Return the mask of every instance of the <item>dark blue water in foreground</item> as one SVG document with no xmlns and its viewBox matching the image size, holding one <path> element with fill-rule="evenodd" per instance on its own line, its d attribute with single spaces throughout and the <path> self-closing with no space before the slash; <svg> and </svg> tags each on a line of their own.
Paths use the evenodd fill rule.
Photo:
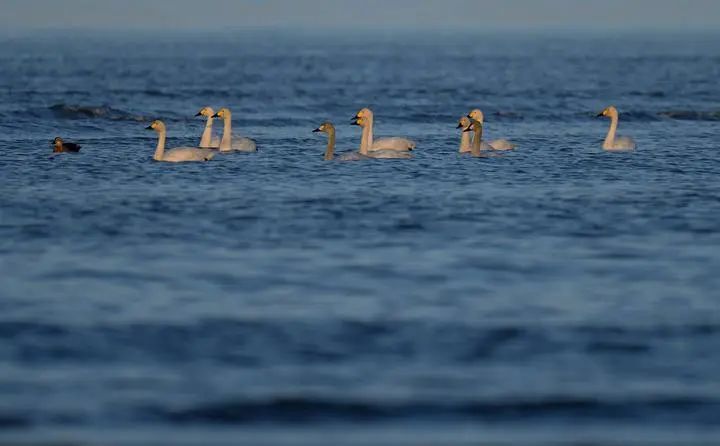
<svg viewBox="0 0 720 446">
<path fill-rule="evenodd" d="M 403 445 L 428 444 L 720 444 L 720 86 L 720 38 L 716 36 L 530 36 L 502 35 L 374 36 L 365 43 L 349 34 L 323 37 L 255 33 L 181 36 L 46 36 L 0 40 L 0 443 L 116 445 L 314 444 Z M 143 129 L 155 117 L 167 122 L 170 147 L 197 143 L 203 124 L 192 116 L 204 105 L 231 107 L 237 131 L 258 140 L 258 154 L 224 156 L 205 164 L 174 165 L 151 162 L 156 135 Z M 358 147 L 359 130 L 346 124 L 359 108 L 370 105 L 376 112 L 376 135 L 411 135 L 419 145 L 412 161 L 323 163 L 324 138 L 310 131 L 327 118 L 337 123 L 340 150 Z M 494 159 L 459 158 L 456 120 L 476 105 L 485 109 L 487 136 L 512 138 L 520 149 Z M 621 132 L 639 141 L 636 153 L 608 154 L 599 149 L 609 122 L 591 117 L 610 103 L 621 109 Z M 49 141 L 57 135 L 84 145 L 80 155 L 50 156 Z"/>
</svg>

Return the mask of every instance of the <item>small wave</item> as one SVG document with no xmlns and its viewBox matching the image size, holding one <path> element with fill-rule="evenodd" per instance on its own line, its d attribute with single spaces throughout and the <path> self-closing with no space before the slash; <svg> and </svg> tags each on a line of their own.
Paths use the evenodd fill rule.
<svg viewBox="0 0 720 446">
<path fill-rule="evenodd" d="M 144 94 L 148 96 L 154 97 L 177 98 L 179 95 L 176 93 L 170 91 L 166 91 L 155 89 L 148 89 L 141 92 Z"/>
<path fill-rule="evenodd" d="M 720 121 L 720 111 L 658 111 L 632 110 L 624 111 L 620 109 L 620 120 L 634 122 L 657 122 L 666 119 L 670 119 L 692 121 Z M 591 113 L 575 114 L 576 117 L 585 116 L 595 116 L 595 112 L 589 112 Z"/>
<path fill-rule="evenodd" d="M 61 103 L 50 106 L 49 110 L 57 116 L 68 119 L 85 119 L 89 118 L 106 119 L 120 121 L 146 121 L 149 119 L 144 116 L 134 115 L 130 113 L 107 106 L 89 106 L 65 104 Z"/>
<path fill-rule="evenodd" d="M 14 429 L 18 428 L 27 427 L 31 425 L 31 421 L 27 417 L 19 415 L 9 414 L 4 414 L 0 413 L 0 430 L 5 429 Z"/>
<path fill-rule="evenodd" d="M 667 96 L 667 94 L 663 91 L 644 91 L 635 90 L 628 93 L 631 96 L 641 97 L 658 98 L 663 98 Z"/>
<path fill-rule="evenodd" d="M 273 421 L 290 422 L 301 422 L 331 420 L 373 421 L 388 419 L 455 417 L 470 419 L 506 419 L 555 417 L 620 418 L 632 419 L 639 413 L 646 413 L 658 416 L 666 415 L 675 418 L 686 415 L 696 421 L 711 420 L 711 416 L 720 406 L 720 402 L 712 399 L 681 397 L 655 397 L 621 400 L 616 400 L 590 397 L 556 396 L 522 399 L 508 399 L 447 402 L 421 401 L 374 401 L 359 399 L 338 399 L 315 397 L 294 397 L 286 396 L 263 400 L 241 399 L 198 405 L 184 409 L 146 408 L 150 413 L 172 423 L 242 424 Z"/>
<path fill-rule="evenodd" d="M 660 120 L 657 114 L 647 111 L 626 111 L 620 110 L 620 117 L 621 121 L 626 121 L 645 122 L 656 121 Z"/>
<path fill-rule="evenodd" d="M 720 121 L 720 111 L 689 111 L 678 110 L 674 111 L 667 111 L 659 112 L 658 115 L 662 117 L 676 120 L 699 121 Z"/>
</svg>

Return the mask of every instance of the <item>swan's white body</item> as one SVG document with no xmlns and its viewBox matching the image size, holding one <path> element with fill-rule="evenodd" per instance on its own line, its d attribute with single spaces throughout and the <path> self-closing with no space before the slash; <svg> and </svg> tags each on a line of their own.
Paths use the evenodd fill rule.
<svg viewBox="0 0 720 446">
<path fill-rule="evenodd" d="M 215 153 L 213 150 L 187 147 L 181 147 L 165 150 L 166 136 L 166 127 L 162 121 L 155 121 L 147 128 L 154 130 L 158 133 L 158 143 L 154 154 L 153 159 L 157 161 L 168 162 L 192 162 L 207 161 L 213 158 Z"/>
<path fill-rule="evenodd" d="M 512 150 L 516 148 L 516 145 L 506 139 L 498 139 L 487 142 L 483 142 L 483 150 L 497 150 L 501 151 L 508 150 Z M 468 115 L 469 118 L 479 121 L 484 126 L 484 115 L 482 111 L 478 109 L 473 109 Z"/>
<path fill-rule="evenodd" d="M 215 152 L 209 149 L 204 149 L 184 147 L 168 149 L 161 157 L 158 157 L 157 152 L 154 158 L 156 161 L 173 162 L 193 162 L 208 161 L 213 158 Z"/>
<path fill-rule="evenodd" d="M 618 136 L 616 135 L 619 121 L 619 114 L 617 110 L 614 106 L 610 106 L 598 115 L 598 117 L 603 116 L 611 118 L 611 124 L 607 135 L 603 143 L 603 149 L 607 151 L 634 151 L 637 145 L 633 139 L 628 137 Z"/>
<path fill-rule="evenodd" d="M 369 149 L 371 151 L 387 150 L 398 151 L 409 151 L 414 150 L 416 146 L 415 142 L 407 138 L 401 137 L 381 137 L 383 138 L 374 139 L 372 144 Z"/>
<path fill-rule="evenodd" d="M 359 161 L 371 159 L 371 157 L 363 155 L 356 151 L 352 151 L 348 152 L 344 152 L 333 158 L 338 161 Z"/>
<path fill-rule="evenodd" d="M 226 152 L 231 152 L 235 151 L 242 152 L 257 152 L 257 147 L 256 142 L 250 138 L 237 135 L 231 135 L 231 146 L 230 150 L 222 149 L 222 141 L 218 146 L 218 148 L 221 153 Z"/>
<path fill-rule="evenodd" d="M 413 154 L 408 151 L 394 150 L 373 150 L 368 152 L 367 156 L 371 158 L 378 159 L 409 159 L 413 158 Z"/>
<path fill-rule="evenodd" d="M 473 136 L 469 133 L 463 132 L 461 139 L 461 145 L 459 153 L 464 154 L 471 153 L 472 149 L 472 144 Z M 494 150 L 498 150 L 486 142 L 482 141 L 481 144 L 481 150 L 485 151 Z"/>
<path fill-rule="evenodd" d="M 513 150 L 517 147 L 515 144 L 505 139 L 497 139 L 489 142 L 484 144 L 488 145 L 492 150 L 504 151 L 507 150 Z"/>
<path fill-rule="evenodd" d="M 374 150 L 365 155 L 364 155 L 358 151 L 345 152 L 338 155 L 335 159 L 339 161 L 358 161 L 372 159 L 410 159 L 413 157 L 411 153 L 406 151 L 405 152 L 396 150 Z"/>
<path fill-rule="evenodd" d="M 366 108 L 357 113 L 354 120 L 363 128 L 360 149 L 360 153 L 369 156 L 370 152 L 377 151 L 410 151 L 416 148 L 415 142 L 407 138 L 401 137 L 389 137 L 374 139 L 374 116 L 371 110 Z M 378 154 L 377 158 L 389 158 L 390 156 L 386 154 Z"/>
<path fill-rule="evenodd" d="M 231 115 L 228 109 L 227 114 L 223 114 L 224 128 L 222 140 L 212 134 L 213 121 L 216 116 L 211 107 L 205 107 L 196 115 L 207 116 L 206 124 L 201 138 L 200 147 L 217 149 L 222 153 L 226 153 L 238 151 L 243 152 L 253 152 L 257 151 L 256 143 L 252 139 L 238 135 L 232 135 L 232 128 Z"/>
</svg>

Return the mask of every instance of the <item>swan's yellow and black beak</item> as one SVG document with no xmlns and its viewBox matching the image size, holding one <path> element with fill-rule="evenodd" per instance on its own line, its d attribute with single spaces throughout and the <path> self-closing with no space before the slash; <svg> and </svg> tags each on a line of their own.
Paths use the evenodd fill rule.
<svg viewBox="0 0 720 446">
<path fill-rule="evenodd" d="M 475 120 L 475 118 L 474 118 L 469 114 L 468 113 L 467 118 L 468 118 L 472 120 Z M 489 122 L 486 118 L 483 118 L 483 121 L 486 122 L 484 123 Z"/>
<path fill-rule="evenodd" d="M 202 116 L 202 114 L 203 113 L 199 112 L 195 114 L 195 118 L 196 117 Z"/>
<path fill-rule="evenodd" d="M 475 130 L 476 125 L 477 126 L 481 126 L 479 127 L 482 128 L 483 124 L 476 120 L 473 120 L 471 125 L 462 131 L 465 132 L 469 132 Z"/>
<path fill-rule="evenodd" d="M 323 131 L 319 128 L 314 129 L 312 132 L 314 133 L 321 132 Z"/>
<path fill-rule="evenodd" d="M 595 116 L 596 118 L 603 117 L 605 114 L 605 112 L 603 111 L 599 113 Z"/>
<path fill-rule="evenodd" d="M 213 115 L 212 114 L 212 118 L 220 118 L 219 113 L 220 112 L 216 113 Z"/>
<path fill-rule="evenodd" d="M 351 125 L 359 125 L 359 123 L 360 117 L 356 116 L 354 117 L 353 117 L 351 121 Z"/>
<path fill-rule="evenodd" d="M 144 129 L 148 130 L 154 130 L 152 126 L 153 125 L 150 125 Z"/>
<path fill-rule="evenodd" d="M 463 128 L 463 124 L 462 123 L 458 123 L 458 126 L 457 124 L 456 129 L 458 129 Z"/>
</svg>

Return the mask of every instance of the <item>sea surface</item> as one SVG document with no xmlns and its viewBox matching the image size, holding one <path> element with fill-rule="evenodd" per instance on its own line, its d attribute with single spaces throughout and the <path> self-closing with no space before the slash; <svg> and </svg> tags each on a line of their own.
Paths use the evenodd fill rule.
<svg viewBox="0 0 720 446">
<path fill-rule="evenodd" d="M 472 445 L 718 445 L 720 440 L 720 34 L 545 34 L 290 32 L 253 31 L 185 34 L 60 32 L 6 35 L 0 38 L 0 440 L 1 445 Z M 205 105 L 231 108 L 235 132 L 256 139 L 259 153 L 223 155 L 207 163 L 170 164 L 151 161 L 157 136 L 144 128 L 158 117 L 167 123 L 170 146 L 197 145 L 204 123 L 193 115 Z M 322 161 L 326 138 L 311 131 L 327 119 L 338 128 L 338 151 L 358 150 L 360 132 L 349 120 L 361 107 L 374 109 L 376 136 L 411 136 L 417 143 L 414 160 Z M 511 138 L 518 150 L 488 159 L 458 156 L 457 120 L 475 106 L 485 111 L 487 138 Z M 609 104 L 621 110 L 620 133 L 636 138 L 638 149 L 631 153 L 604 153 L 600 147 L 610 122 L 594 116 Z M 81 153 L 52 156 L 50 142 L 56 135 L 82 145 Z"/>
</svg>

